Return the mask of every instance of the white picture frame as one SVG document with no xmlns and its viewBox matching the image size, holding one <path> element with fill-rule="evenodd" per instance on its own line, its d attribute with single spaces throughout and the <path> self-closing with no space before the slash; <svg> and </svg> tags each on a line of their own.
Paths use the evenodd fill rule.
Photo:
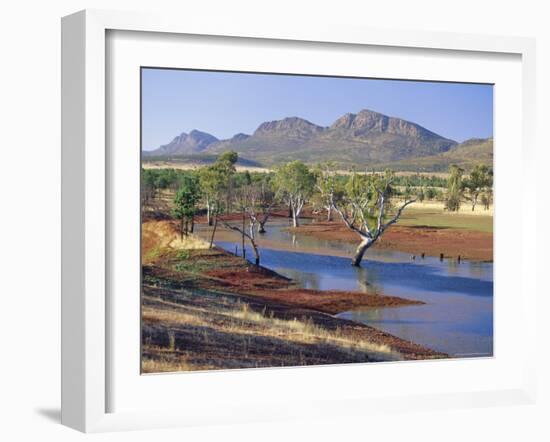
<svg viewBox="0 0 550 442">
<path fill-rule="evenodd" d="M 521 57 L 521 136 L 517 154 L 521 157 L 521 174 L 528 176 L 534 168 L 535 148 L 535 44 L 533 39 L 408 31 L 397 31 L 313 25 L 297 27 L 286 24 L 253 23 L 245 22 L 218 23 L 199 19 L 182 21 L 175 17 L 93 10 L 87 10 L 63 18 L 62 25 L 62 359 L 62 423 L 81 431 L 89 432 L 235 422 L 349 414 L 361 415 L 380 410 L 391 412 L 416 408 L 428 409 L 496 405 L 508 403 L 531 403 L 535 393 L 534 339 L 526 339 L 517 356 L 520 362 L 509 382 L 490 387 L 450 392 L 439 386 L 425 394 L 411 393 L 369 396 L 359 391 L 357 395 L 334 394 L 325 400 L 314 398 L 294 406 L 280 402 L 260 406 L 252 400 L 253 392 L 235 400 L 231 407 L 224 403 L 190 409 L 172 406 L 161 409 L 112 411 L 108 399 L 112 387 L 109 372 L 113 357 L 108 337 L 108 327 L 112 319 L 108 300 L 109 266 L 108 247 L 112 231 L 108 228 L 110 213 L 108 136 L 106 125 L 109 116 L 106 71 L 108 62 L 107 33 L 112 31 L 153 33 L 176 36 L 216 36 L 220 38 L 235 38 L 303 43 L 338 44 L 341 48 L 363 46 L 383 48 L 422 49 L 444 52 L 469 52 L 482 59 L 485 54 L 507 54 Z M 533 338 L 535 331 L 536 302 L 535 267 L 529 265 L 536 253 L 535 230 L 519 228 L 518 249 L 521 270 L 520 293 L 514 293 L 521 313 L 517 319 L 525 338 Z M 521 188 L 519 192 L 523 205 L 520 216 L 522 225 L 535 218 L 536 194 Z M 274 372 L 297 373 L 305 381 L 313 372 L 300 369 L 253 370 L 255 379 L 250 383 L 275 382 Z M 232 375 L 223 372 L 207 378 L 200 374 L 203 383 L 221 384 Z M 474 361 L 463 361 L 473 373 L 481 367 Z M 505 296 L 507 287 L 497 285 L 496 296 Z M 423 371 L 433 370 L 432 363 L 421 362 Z M 355 376 L 366 367 L 361 365 L 353 368 Z M 246 373 L 241 370 L 239 382 L 246 382 Z M 494 253 L 507 253 L 497 245 Z M 377 365 L 378 372 L 390 366 Z M 342 367 L 330 367 L 332 373 Z M 412 370 L 409 363 L 403 369 Z"/>
</svg>

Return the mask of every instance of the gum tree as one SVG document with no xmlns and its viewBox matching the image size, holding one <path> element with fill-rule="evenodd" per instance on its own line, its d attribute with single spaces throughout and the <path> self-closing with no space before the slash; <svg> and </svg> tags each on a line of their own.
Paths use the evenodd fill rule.
<svg viewBox="0 0 550 442">
<path fill-rule="evenodd" d="M 257 210 L 258 214 L 257 218 L 258 222 L 258 233 L 262 234 L 266 233 L 265 226 L 271 215 L 272 210 L 276 203 L 275 193 L 273 187 L 272 175 L 263 174 L 260 180 L 254 183 L 257 190 Z"/>
<path fill-rule="evenodd" d="M 464 188 L 464 184 L 463 180 L 464 170 L 456 165 L 451 165 L 449 169 L 450 174 L 447 183 L 447 192 L 445 202 L 445 209 L 456 212 L 460 209 L 461 201 L 463 196 Z"/>
<path fill-rule="evenodd" d="M 395 178 L 394 173 L 388 170 L 383 174 L 370 174 L 360 175 L 354 172 L 350 176 L 345 186 L 345 193 L 341 203 L 333 201 L 332 205 L 348 228 L 359 236 L 360 242 L 352 259 L 352 265 L 359 267 L 364 256 L 368 249 L 373 246 L 389 227 L 398 221 L 406 207 L 416 201 L 416 199 L 405 199 L 398 207 L 393 216 L 388 215 L 391 208 L 392 183 Z"/>
<path fill-rule="evenodd" d="M 479 164 L 474 167 L 468 178 L 464 180 L 464 187 L 467 192 L 468 198 L 471 203 L 472 211 L 474 211 L 481 194 L 487 194 L 493 185 L 493 172 L 491 168 L 486 165 Z"/>
<path fill-rule="evenodd" d="M 275 187 L 278 195 L 289 207 L 292 214 L 293 224 L 294 227 L 299 227 L 299 220 L 302 209 L 305 203 L 314 191 L 315 177 L 310 171 L 308 167 L 303 163 L 299 161 L 293 161 L 278 168 L 275 177 Z"/>
<path fill-rule="evenodd" d="M 198 182 L 196 178 L 192 176 L 183 176 L 181 179 L 180 186 L 176 193 L 174 200 L 174 206 L 172 210 L 173 216 L 180 221 L 180 237 L 187 236 L 189 231 L 189 222 L 191 222 L 191 229 L 193 229 L 194 217 L 196 213 L 198 203 L 200 199 L 200 192 Z"/>
<path fill-rule="evenodd" d="M 338 185 L 334 163 L 330 162 L 326 162 L 318 165 L 314 172 L 316 180 L 315 186 L 319 199 L 320 206 L 327 212 L 327 221 L 332 221 L 333 207 L 333 202 L 341 196 L 341 193 L 338 188 Z"/>
<path fill-rule="evenodd" d="M 236 171 L 235 164 L 238 158 L 237 153 L 231 151 L 223 152 L 213 165 L 201 169 L 199 173 L 199 182 L 207 212 L 207 217 L 208 225 L 213 226 L 212 236 L 210 242 L 210 247 L 212 247 L 217 227 L 218 215 L 222 213 L 229 205 L 234 186 L 233 179 Z"/>
<path fill-rule="evenodd" d="M 259 222 L 258 219 L 258 212 L 260 201 L 260 195 L 259 188 L 254 185 L 243 185 L 235 191 L 234 198 L 235 203 L 242 216 L 242 221 L 241 225 L 236 224 L 232 224 L 226 221 L 222 221 L 225 227 L 240 234 L 242 242 L 242 256 L 246 259 L 245 244 L 245 239 L 248 239 L 252 247 L 255 257 L 255 264 L 260 265 L 260 257 L 259 248 L 256 239 L 256 233 Z"/>
</svg>

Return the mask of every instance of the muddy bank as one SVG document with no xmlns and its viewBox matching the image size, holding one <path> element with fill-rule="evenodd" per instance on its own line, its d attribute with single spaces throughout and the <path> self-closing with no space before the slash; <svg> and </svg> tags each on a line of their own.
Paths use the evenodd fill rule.
<svg viewBox="0 0 550 442">
<path fill-rule="evenodd" d="M 392 307 L 423 304 L 422 302 L 389 295 L 364 293 L 360 292 L 331 290 L 323 291 L 300 288 L 291 280 L 268 269 L 253 265 L 239 257 L 218 248 L 207 250 L 193 250 L 188 253 L 185 260 L 181 260 L 177 254 L 172 253 L 166 254 L 154 268 L 154 274 L 158 277 L 166 279 L 178 278 L 178 274 L 185 274 L 185 280 L 189 287 L 223 291 L 253 296 L 266 301 L 278 302 L 290 307 L 296 307 L 310 309 L 329 314 L 334 314 L 360 308 L 369 308 Z M 143 272 L 153 271 L 146 267 Z"/>
<path fill-rule="evenodd" d="M 394 307 L 409 305 L 421 305 L 423 302 L 393 296 L 350 291 L 327 290 L 323 291 L 319 290 L 305 289 L 298 287 L 291 281 L 285 284 L 281 284 L 281 288 L 266 287 L 263 279 L 256 268 L 252 268 L 244 275 L 237 272 L 220 270 L 207 273 L 222 278 L 227 290 L 247 293 L 258 297 L 262 299 L 279 302 L 295 307 L 311 309 L 330 314 L 336 314 L 341 312 L 363 308 Z"/>
<path fill-rule="evenodd" d="M 442 253 L 445 258 L 455 258 L 459 256 L 463 259 L 489 262 L 493 262 L 493 234 L 489 233 L 457 229 L 423 226 L 404 226 L 394 225 L 389 228 L 373 247 L 380 249 L 394 250 L 409 253 L 415 256 L 419 256 L 423 253 L 427 256 L 434 256 L 439 257 Z M 343 241 L 354 243 L 358 243 L 359 239 L 357 234 L 349 230 L 346 226 L 339 222 L 316 221 L 316 222 L 295 228 L 289 227 L 288 231 L 303 235 L 307 235 L 326 240 Z"/>
</svg>

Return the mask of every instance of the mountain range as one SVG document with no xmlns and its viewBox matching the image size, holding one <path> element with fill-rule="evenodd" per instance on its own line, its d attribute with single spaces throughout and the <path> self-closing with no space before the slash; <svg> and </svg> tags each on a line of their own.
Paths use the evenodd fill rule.
<svg viewBox="0 0 550 442">
<path fill-rule="evenodd" d="M 380 167 L 385 165 L 404 170 L 439 170 L 458 160 L 468 169 L 470 160 L 492 164 L 492 139 L 473 139 L 461 144 L 437 134 L 415 123 L 365 109 L 357 113 L 346 113 L 327 127 L 320 126 L 299 117 L 292 117 L 262 123 L 251 135 L 239 133 L 228 139 L 220 140 L 210 134 L 196 130 L 176 136 L 171 142 L 151 151 L 143 151 L 145 159 L 212 156 L 227 150 L 234 150 L 245 160 L 265 166 L 271 166 L 296 159 L 310 164 L 331 160 L 341 166 Z"/>
</svg>

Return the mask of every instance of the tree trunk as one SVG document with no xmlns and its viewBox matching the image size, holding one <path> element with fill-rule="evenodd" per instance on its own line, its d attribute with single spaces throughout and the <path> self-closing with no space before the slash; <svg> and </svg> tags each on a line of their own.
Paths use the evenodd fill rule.
<svg viewBox="0 0 550 442">
<path fill-rule="evenodd" d="M 216 231 L 218 220 L 216 215 L 213 225 L 213 228 L 210 243 L 210 248 L 212 248 Z"/>
<path fill-rule="evenodd" d="M 192 215 L 191 220 L 191 222 L 190 233 L 194 233 L 194 215 Z"/>
<path fill-rule="evenodd" d="M 245 215 L 243 211 L 242 216 L 242 230 L 241 234 L 242 238 L 242 257 L 245 258 L 246 258 L 245 242 Z"/>
<path fill-rule="evenodd" d="M 252 240 L 250 241 L 252 245 L 255 256 L 255 265 L 258 266 L 259 266 L 260 262 L 260 257 L 258 249 L 254 240 L 250 239 Z"/>
<path fill-rule="evenodd" d="M 260 257 L 258 249 L 255 241 L 255 237 L 254 233 L 255 225 L 252 221 L 249 226 L 249 239 L 252 246 L 255 257 L 255 265 L 258 266 L 260 262 Z"/>
<path fill-rule="evenodd" d="M 266 233 L 265 226 L 269 218 L 270 213 L 270 209 L 267 209 L 269 210 L 265 213 L 264 213 L 262 221 L 258 221 L 258 233 L 262 234 Z"/>
<path fill-rule="evenodd" d="M 300 224 L 299 220 L 300 218 L 300 214 L 304 204 L 304 200 L 299 200 L 294 204 L 293 205 L 293 226 L 298 228 Z"/>
<path fill-rule="evenodd" d="M 391 225 L 395 224 L 399 219 L 404 209 L 409 205 L 414 203 L 416 199 L 407 201 L 399 207 L 394 217 L 384 224 L 382 224 L 382 221 L 384 213 L 384 194 L 381 194 L 378 201 L 379 209 L 376 232 L 372 233 L 367 226 L 363 225 L 359 228 L 354 225 L 355 217 L 352 212 L 351 219 L 349 219 L 345 208 L 343 210 L 334 205 L 334 209 L 338 212 L 346 226 L 352 231 L 359 235 L 361 239 L 361 242 L 358 246 L 352 261 L 353 266 L 359 267 L 365 253 Z"/>
<path fill-rule="evenodd" d="M 363 239 L 357 248 L 354 256 L 352 260 L 352 266 L 359 267 L 360 267 L 360 265 L 364 255 L 368 249 L 375 241 L 369 238 L 365 238 L 367 239 Z"/>
<path fill-rule="evenodd" d="M 291 201 L 288 205 L 288 218 L 292 218 L 294 213 L 293 208 L 292 202 Z"/>
<path fill-rule="evenodd" d="M 330 222 L 332 221 L 332 206 L 328 206 L 327 211 L 327 221 Z"/>
<path fill-rule="evenodd" d="M 180 240 L 182 240 L 183 242 L 184 226 L 184 218 L 182 215 L 180 225 Z"/>
<path fill-rule="evenodd" d="M 299 228 L 299 218 L 296 214 L 294 210 L 292 214 L 293 222 L 293 227 L 297 228 L 298 226 Z"/>
<path fill-rule="evenodd" d="M 210 204 L 207 201 L 207 220 L 208 226 L 212 226 L 212 220 Z"/>
</svg>

